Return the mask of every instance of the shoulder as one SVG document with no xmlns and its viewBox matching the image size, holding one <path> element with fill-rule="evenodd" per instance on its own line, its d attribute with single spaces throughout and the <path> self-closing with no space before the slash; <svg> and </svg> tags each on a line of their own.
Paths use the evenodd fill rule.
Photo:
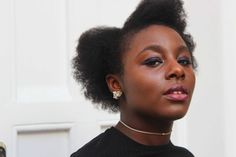
<svg viewBox="0 0 236 157">
<path fill-rule="evenodd" d="M 99 135 L 86 144 L 77 151 L 70 156 L 73 157 L 91 157 L 89 156 L 98 157 L 99 155 L 98 153 L 97 155 L 97 150 L 98 150 L 105 135 L 104 134 L 106 133 L 103 133 Z"/>
<path fill-rule="evenodd" d="M 100 157 L 102 153 L 103 153 L 106 148 L 107 145 L 110 145 L 111 140 L 112 141 L 111 137 L 112 131 L 113 130 L 109 129 L 97 136 L 89 142 L 82 147 L 77 151 L 70 156 L 73 157 Z"/>
<path fill-rule="evenodd" d="M 187 157 L 194 157 L 194 155 L 187 149 L 183 147 L 175 146 L 173 146 L 173 150 L 176 155 L 176 156 Z"/>
</svg>

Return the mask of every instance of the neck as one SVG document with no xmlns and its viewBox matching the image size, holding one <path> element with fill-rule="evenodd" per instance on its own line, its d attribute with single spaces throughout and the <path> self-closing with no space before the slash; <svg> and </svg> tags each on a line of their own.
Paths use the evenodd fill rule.
<svg viewBox="0 0 236 157">
<path fill-rule="evenodd" d="M 131 130 L 137 133 L 149 135 L 164 136 L 170 135 L 172 130 L 171 130 L 168 132 L 152 132 L 140 130 L 134 128 L 128 125 L 121 120 L 119 122 L 124 126 L 130 130 Z"/>
<path fill-rule="evenodd" d="M 130 118 L 128 118 L 133 120 L 131 121 L 121 117 L 121 121 L 115 127 L 127 136 L 137 142 L 146 145 L 161 145 L 169 143 L 170 139 L 171 132 L 172 126 L 172 122 L 166 122 L 155 120 L 150 121 L 141 120 L 137 120 Z"/>
</svg>

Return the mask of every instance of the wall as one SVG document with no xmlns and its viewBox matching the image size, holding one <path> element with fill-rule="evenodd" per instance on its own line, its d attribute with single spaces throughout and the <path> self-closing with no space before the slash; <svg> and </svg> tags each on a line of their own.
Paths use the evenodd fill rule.
<svg viewBox="0 0 236 157">
<path fill-rule="evenodd" d="M 236 156 L 236 148 L 235 150 L 236 142 L 236 125 L 235 121 L 236 117 L 235 110 L 236 112 L 235 99 L 236 77 L 236 46 L 235 48 L 236 40 L 236 21 L 235 19 L 236 15 L 236 11 L 235 7 L 236 5 L 236 1 L 232 0 L 222 0 L 221 3 L 222 16 L 220 26 L 221 24 L 222 30 L 222 56 L 223 68 L 224 70 L 222 74 L 223 78 L 224 88 L 224 93 L 223 94 L 224 98 L 224 102 L 222 105 L 224 106 L 224 110 L 221 112 L 224 112 L 224 123 L 223 127 L 225 132 L 224 135 L 225 157 L 231 157 Z"/>
<path fill-rule="evenodd" d="M 220 157 L 225 156 L 224 143 L 224 106 L 224 91 L 223 73 L 225 69 L 223 69 L 224 62 L 222 60 L 222 28 L 221 23 L 222 13 L 220 4 L 221 0 L 210 0 L 206 1 L 202 0 L 194 1 L 196 0 L 185 0 L 186 7 L 189 17 L 189 31 L 192 32 L 197 45 L 195 53 L 199 66 L 196 73 L 197 75 L 197 82 L 194 96 L 188 116 L 188 142 L 190 149 L 194 152 L 196 156 L 202 157 L 211 156 Z"/>
<path fill-rule="evenodd" d="M 107 114 L 103 111 L 96 111 L 89 101 L 84 100 L 79 91 L 78 86 L 73 80 L 71 76 L 70 60 L 73 56 L 77 38 L 82 32 L 91 27 L 99 25 L 121 26 L 126 18 L 139 2 L 139 0 L 120 1 L 102 0 L 66 0 L 56 1 L 52 0 L 48 1 L 37 0 L 33 1 L 25 0 L 2 0 L 0 3 L 0 19 L 2 19 L 0 30 L 1 34 L 0 39 L 1 43 L 0 48 L 1 63 L 0 69 L 1 73 L 0 90 L 0 139 L 7 140 L 8 150 L 12 151 L 12 136 L 11 132 L 15 125 L 21 124 L 20 118 L 24 120 L 24 124 L 65 122 L 72 122 L 76 125 L 69 151 L 73 151 L 77 149 L 96 135 L 100 131 L 93 131 L 88 135 L 88 131 L 95 130 L 102 126 L 111 125 L 117 121 L 120 116 Z M 210 156 L 219 157 L 231 157 L 236 156 L 236 135 L 235 112 L 236 108 L 234 103 L 236 82 L 236 49 L 235 45 L 236 41 L 236 22 L 235 18 L 236 14 L 236 2 L 233 0 L 185 0 L 185 7 L 188 14 L 188 31 L 192 33 L 197 44 L 195 55 L 198 61 L 199 66 L 196 72 L 197 76 L 197 82 L 195 91 L 189 112 L 184 119 L 176 122 L 180 126 L 175 134 L 174 140 L 181 144 L 188 147 L 197 157 L 206 157 Z M 37 45 L 32 39 L 36 36 L 35 40 L 43 46 L 36 49 Z M 20 136 L 19 141 L 23 144 L 26 136 Z M 44 111 L 44 115 L 39 114 L 36 107 Z M 44 27 L 40 26 L 40 21 L 49 25 Z M 5 120 L 11 114 L 11 126 L 10 122 Z M 10 113 L 4 113 L 3 107 L 7 108 Z M 40 66 L 39 58 L 44 61 L 42 66 Z M 44 38 L 43 34 L 49 35 L 51 38 Z M 55 135 L 62 135 L 64 140 L 64 134 L 60 132 Z M 53 106 L 49 109 L 48 104 L 59 106 Z M 13 113 L 12 106 L 17 106 Z M 43 110 L 41 105 L 47 101 L 47 106 L 43 104 Z M 34 89 L 25 87 L 31 87 L 31 86 L 38 87 Z M 2 126 L 10 126 L 7 130 Z M 29 107 L 34 111 L 29 113 Z M 46 9 L 47 13 L 41 11 Z M 21 145 L 22 150 L 26 149 Z M 37 9 L 32 10 L 32 6 Z M 37 71 L 34 69 L 44 69 Z M 58 90 L 58 86 L 63 88 Z M 23 101 L 27 105 L 22 105 Z M 88 113 L 93 116 L 88 117 Z M 51 8 L 58 9 L 53 11 Z M 26 118 L 31 116 L 35 118 Z M 43 10 L 40 5 L 44 6 Z M 55 62 L 51 63 L 54 58 Z M 38 16 L 38 20 L 34 17 Z M 41 76 L 45 74 L 47 77 Z M 42 86 L 47 87 L 41 89 Z M 29 17 L 33 19 L 27 19 Z"/>
</svg>

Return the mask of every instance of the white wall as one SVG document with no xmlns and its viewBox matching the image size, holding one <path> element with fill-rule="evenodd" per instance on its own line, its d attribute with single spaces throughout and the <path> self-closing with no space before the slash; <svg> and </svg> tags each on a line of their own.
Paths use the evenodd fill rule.
<svg viewBox="0 0 236 157">
<path fill-rule="evenodd" d="M 189 126 L 188 124 L 189 132 L 189 146 L 196 152 L 196 156 L 203 156 L 231 157 L 236 156 L 236 152 L 235 148 L 236 144 L 236 125 L 235 121 L 236 117 L 235 110 L 236 112 L 235 99 L 236 77 L 236 49 L 235 45 L 236 41 L 236 9 L 235 11 L 236 1 L 232 0 L 212 0 L 206 1 L 202 0 L 196 1 L 192 0 L 188 1 L 186 0 L 187 8 L 189 12 L 190 20 L 190 29 L 193 33 L 198 45 L 195 53 L 199 61 L 198 80 L 197 87 L 191 109 L 189 115 Z"/>
<path fill-rule="evenodd" d="M 222 59 L 222 36 L 221 15 L 222 13 L 220 4 L 221 0 L 210 0 L 206 1 L 202 0 L 185 0 L 186 7 L 189 17 L 189 30 L 193 35 L 197 45 L 195 53 L 199 66 L 196 73 L 197 75 L 197 83 L 193 99 L 188 116 L 188 143 L 190 148 L 195 154 L 195 155 L 200 157 L 213 156 L 220 157 L 225 156 L 224 143 L 225 139 L 224 130 L 224 113 L 223 111 L 226 106 L 224 106 L 224 89 L 223 74 L 224 70 L 223 67 L 224 63 Z"/>
<path fill-rule="evenodd" d="M 49 122 L 66 121 L 74 121 L 76 126 L 80 132 L 72 132 L 76 138 L 72 139 L 71 150 L 75 150 L 93 137 L 99 131 L 95 131 L 86 136 L 89 129 L 97 129 L 97 125 L 108 124 L 118 119 L 118 115 L 112 116 L 102 111 L 98 111 L 94 110 L 90 102 L 84 100 L 78 91 L 78 86 L 71 78 L 70 60 L 74 54 L 75 46 L 80 33 L 91 27 L 99 25 L 121 26 L 129 14 L 133 11 L 139 0 L 124 0 L 120 1 L 102 0 L 61 0 L 57 2 L 52 0 L 48 1 L 34 0 L 36 1 L 24 0 L 2 0 L 0 3 L 0 31 L 1 33 L 0 40 L 2 44 L 0 44 L 0 68 L 1 76 L 0 87 L 0 107 L 7 107 L 11 113 L 11 105 L 18 105 L 18 109 L 25 108 L 25 111 L 36 106 L 26 106 L 28 105 L 42 105 L 42 103 L 57 105 L 63 102 L 64 106 L 57 113 L 53 113 L 58 106 L 54 106 L 49 108 L 44 105 L 44 109 L 47 115 L 56 114 L 51 116 Z M 185 7 L 188 14 L 189 25 L 188 30 L 192 33 L 197 44 L 195 55 L 198 61 L 199 65 L 197 72 L 197 82 L 195 91 L 190 109 L 185 119 L 176 123 L 181 125 L 177 130 L 177 141 L 184 144 L 194 153 L 196 157 L 232 157 L 236 156 L 236 127 L 235 120 L 236 118 L 234 101 L 236 84 L 236 19 L 236 0 L 185 0 Z M 0 139 L 9 140 L 4 136 L 2 123 L 0 125 Z M 3 118 L 5 114 L 7 118 L 8 113 L 1 113 L 4 109 L 0 109 L 0 122 L 6 122 Z M 43 46 L 36 49 L 37 45 L 32 39 L 37 36 L 35 40 Z M 36 117 L 38 123 L 44 122 L 46 118 Z M 35 120 L 24 117 L 28 124 Z M 43 34 L 47 32 L 51 38 L 44 38 Z M 44 6 L 49 6 L 55 9 L 56 13 Z M 48 27 L 42 27 L 39 23 L 47 23 Z M 44 61 L 44 65 L 40 66 L 39 58 Z M 28 103 L 23 108 L 19 102 Z M 44 13 L 42 10 L 47 10 L 51 17 Z M 40 4 L 45 7 L 42 9 L 36 4 Z M 31 24 L 33 29 L 27 29 Z M 35 116 L 34 112 L 28 115 Z M 89 117 L 89 113 L 95 115 Z M 33 6 L 34 10 L 29 10 L 33 8 L 28 6 Z M 32 16 L 28 13 L 34 12 Z M 33 69 L 44 69 L 39 71 Z M 44 21 L 48 19 L 56 19 L 52 20 Z M 27 87 L 37 87 L 32 89 Z M 14 113 L 19 113 L 14 109 Z M 44 59 L 45 55 L 49 58 Z M 27 19 L 28 16 L 33 19 Z M 8 115 L 14 115 L 13 112 Z M 52 65 L 53 58 L 55 61 Z M 10 145 L 11 141 L 6 144 Z M 55 87 L 63 87 L 58 89 Z M 47 52 L 48 54 L 40 52 Z M 48 68 L 44 67 L 46 64 Z"/>
<path fill-rule="evenodd" d="M 221 42 L 222 48 L 222 54 L 223 70 L 224 70 L 222 74 L 223 78 L 224 88 L 224 102 L 222 105 L 224 106 L 224 110 L 222 111 L 224 114 L 224 129 L 225 133 L 224 136 L 225 156 L 230 157 L 236 156 L 236 148 L 235 150 L 236 142 L 236 113 L 235 115 L 236 109 L 235 101 L 236 75 L 236 11 L 235 7 L 236 5 L 236 1 L 232 0 L 222 0 L 221 3 L 222 17 L 220 25 L 221 25 L 222 29 L 222 44 Z"/>
</svg>

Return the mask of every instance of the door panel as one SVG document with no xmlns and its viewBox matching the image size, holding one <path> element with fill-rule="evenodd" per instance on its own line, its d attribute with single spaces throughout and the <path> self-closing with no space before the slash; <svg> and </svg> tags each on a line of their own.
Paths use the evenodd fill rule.
<svg viewBox="0 0 236 157">
<path fill-rule="evenodd" d="M 70 124 L 49 124 L 45 125 L 40 124 L 42 125 L 34 125 L 18 126 L 14 128 L 15 132 L 15 151 L 18 157 L 31 157 L 33 156 L 36 157 L 49 157 L 53 156 L 62 157 L 68 156 L 70 146 L 69 144 L 69 140 L 70 132 L 72 125 Z"/>
<path fill-rule="evenodd" d="M 121 1 L 99 0 L 11 0 L 2 0 L 0 3 L 0 19 L 2 19 L 0 30 L 0 40 L 2 44 L 0 46 L 0 69 L 1 73 L 0 82 L 0 140 L 6 144 L 8 157 L 27 157 L 38 156 L 50 157 L 48 156 L 66 157 L 97 135 L 109 127 L 116 124 L 119 118 L 119 114 L 112 114 L 99 110 L 89 101 L 84 98 L 79 85 L 72 79 L 71 60 L 75 53 L 75 48 L 78 37 L 81 33 L 89 28 L 99 25 L 121 26 L 127 16 L 135 7 L 139 0 Z M 185 128 L 185 124 L 181 125 L 180 130 Z M 184 137 L 183 132 L 177 137 Z M 126 6 L 120 11 L 121 6 Z"/>
</svg>

